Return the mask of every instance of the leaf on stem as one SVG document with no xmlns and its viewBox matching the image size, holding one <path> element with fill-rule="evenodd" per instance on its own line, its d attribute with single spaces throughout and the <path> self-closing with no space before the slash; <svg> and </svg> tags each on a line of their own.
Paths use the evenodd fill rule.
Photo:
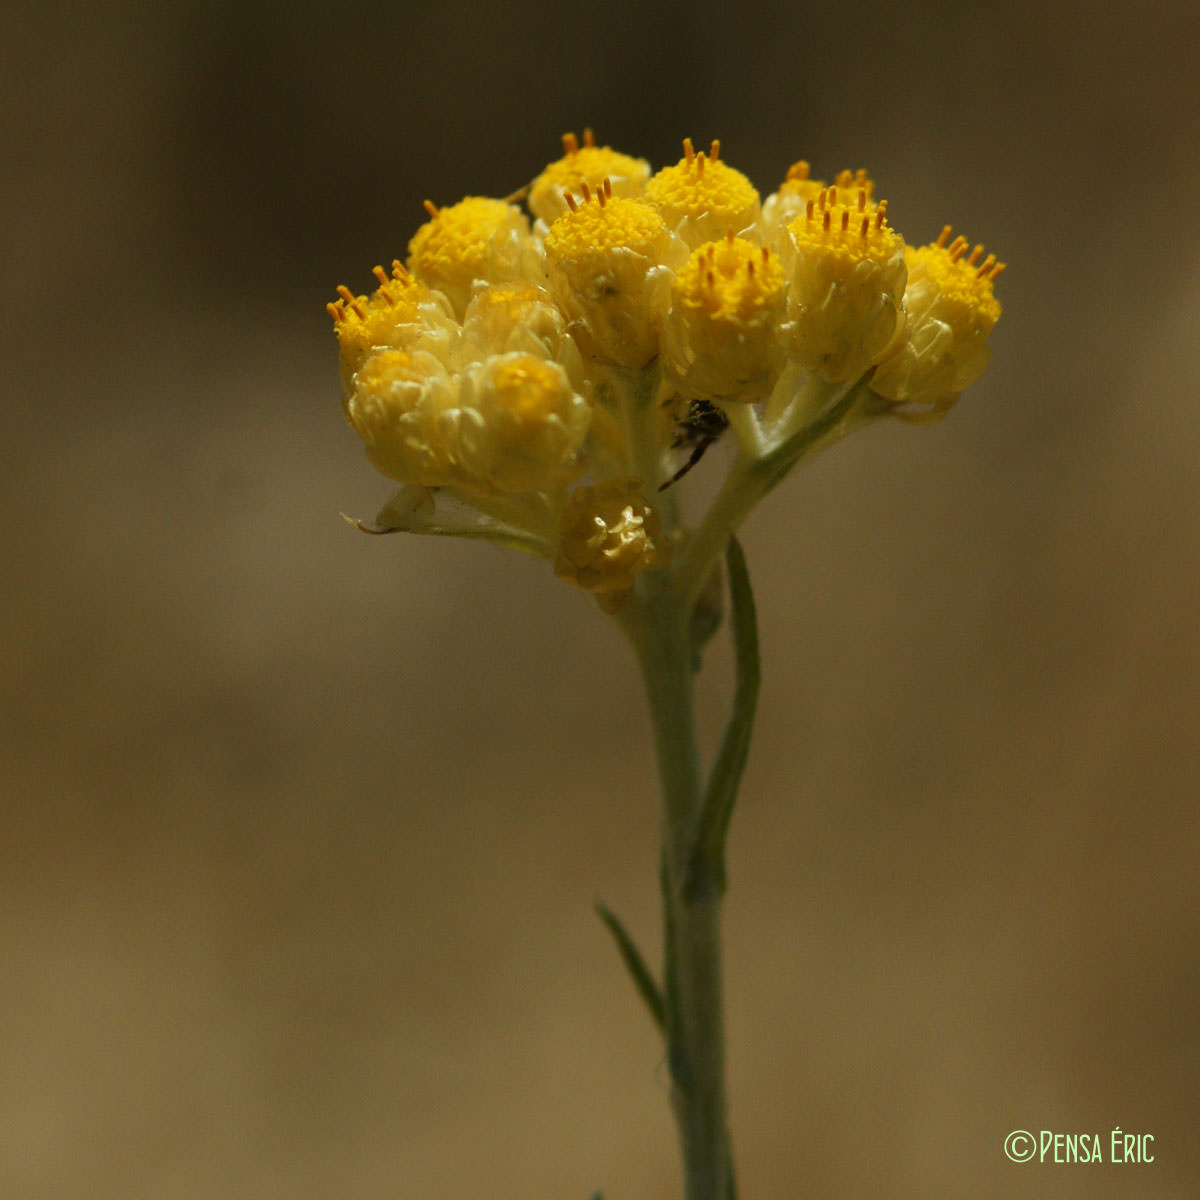
<svg viewBox="0 0 1200 1200">
<path fill-rule="evenodd" d="M 666 1035 L 666 1010 L 662 994 L 638 948 L 618 917 L 602 900 L 596 900 L 595 911 L 614 938 L 618 951 L 636 987 L 661 1034 Z"/>
<path fill-rule="evenodd" d="M 736 661 L 736 686 L 731 715 L 709 779 L 696 831 L 689 868 L 689 885 L 699 886 L 706 881 L 712 881 L 723 890 L 725 882 L 724 856 L 727 832 L 741 777 L 747 761 L 761 679 L 761 671 L 755 603 L 744 554 L 736 538 L 731 536 L 726 553 L 731 605 L 731 625 Z"/>
</svg>

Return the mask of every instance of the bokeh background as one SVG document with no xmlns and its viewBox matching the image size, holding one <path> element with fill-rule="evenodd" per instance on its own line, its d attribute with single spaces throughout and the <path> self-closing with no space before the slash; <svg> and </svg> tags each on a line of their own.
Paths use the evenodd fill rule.
<svg viewBox="0 0 1200 1200">
<path fill-rule="evenodd" d="M 0 1192 L 8 1200 L 281 1200 L 673 1198 L 679 1185 L 662 1052 L 590 907 L 599 894 L 656 948 L 655 803 L 650 747 L 633 663 L 612 627 L 532 561 L 481 546 L 359 537 L 338 512 L 370 517 L 389 492 L 343 421 L 326 299 L 405 249 L 424 199 L 507 193 L 534 175 L 572 127 L 662 164 L 712 137 L 767 193 L 799 156 L 822 174 L 869 165 L 901 230 L 919 242 L 949 221 L 1008 260 L 992 368 L 943 425 L 870 429 L 771 496 L 745 531 L 766 653 L 762 716 L 733 833 L 728 951 L 733 1120 L 744 1197 L 1183 1200 L 1200 1194 L 1200 817 L 1200 480 L 1198 9 L 1174 0 L 881 5 L 557 4 L 49 3 L 8 8 L 0 48 L 4 634 L 0 650 Z M 1155 1134 L 1153 1165 L 1014 1165 L 1001 1149 L 1008 1131 L 1111 1132 Z M 718 731 L 731 668 L 719 645 L 705 675 L 705 729 Z M 720 469 L 715 449 L 691 481 L 702 490 Z"/>
</svg>

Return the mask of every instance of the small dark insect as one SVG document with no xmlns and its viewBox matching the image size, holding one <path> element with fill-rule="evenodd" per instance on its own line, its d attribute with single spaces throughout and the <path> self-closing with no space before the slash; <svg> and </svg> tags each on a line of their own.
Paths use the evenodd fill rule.
<svg viewBox="0 0 1200 1200">
<path fill-rule="evenodd" d="M 672 443 L 673 448 L 693 447 L 690 456 L 676 473 L 659 487 L 659 491 L 665 490 L 683 478 L 692 468 L 698 464 L 709 447 L 718 440 L 728 427 L 728 419 L 719 408 L 707 401 L 694 399 L 689 404 L 683 417 L 678 420 L 676 435 Z"/>
</svg>

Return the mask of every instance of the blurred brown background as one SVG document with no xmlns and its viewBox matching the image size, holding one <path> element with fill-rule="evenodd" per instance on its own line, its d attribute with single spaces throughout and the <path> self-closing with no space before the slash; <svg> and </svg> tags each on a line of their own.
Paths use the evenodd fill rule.
<svg viewBox="0 0 1200 1200">
<path fill-rule="evenodd" d="M 601 894 L 655 947 L 653 768 L 633 663 L 613 629 L 544 568 L 488 547 L 359 537 L 337 514 L 371 515 L 388 493 L 343 421 L 326 301 L 339 281 L 366 288 L 371 264 L 403 253 L 424 199 L 510 192 L 556 155 L 562 131 L 591 123 L 603 140 L 662 164 L 713 136 L 766 193 L 801 155 L 821 174 L 869 165 L 905 234 L 925 241 L 947 220 L 1009 261 L 993 367 L 942 426 L 869 430 L 788 483 L 746 529 L 767 662 L 761 721 L 734 830 L 728 940 L 733 1119 L 745 1198 L 1188 1199 L 1200 1193 L 1198 981 L 1200 441 L 1197 11 L 1193 3 L 850 6 L 660 5 L 239 3 L 53 4 L 6 13 L 0 47 L 4 558 L 0 862 L 0 1195 L 7 1200 L 281 1200 L 673 1198 L 679 1186 L 662 1056 L 590 905 Z M 1113 1127 L 1156 1135 L 1154 1165 L 1014 1165 L 1001 1147 L 1012 1128 L 1108 1134 Z M 705 675 L 706 728 L 719 728 L 730 667 L 722 645 Z"/>
</svg>

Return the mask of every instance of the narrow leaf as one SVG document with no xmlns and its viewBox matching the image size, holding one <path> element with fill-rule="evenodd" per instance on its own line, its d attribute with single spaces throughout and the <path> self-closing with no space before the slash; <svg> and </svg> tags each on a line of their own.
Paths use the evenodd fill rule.
<svg viewBox="0 0 1200 1200">
<path fill-rule="evenodd" d="M 666 1035 L 666 1015 L 664 1001 L 660 990 L 636 945 L 616 914 L 601 900 L 596 900 L 594 909 L 613 937 L 620 955 L 638 991 L 660 1032 Z"/>
<path fill-rule="evenodd" d="M 736 538 L 730 538 L 726 559 L 731 603 L 731 625 L 736 661 L 736 687 L 731 715 L 709 779 L 696 832 L 689 876 L 693 885 L 700 886 L 707 878 L 723 889 L 725 880 L 724 861 L 726 836 L 741 777 L 747 762 L 761 679 L 761 669 L 755 604 L 744 554 Z"/>
</svg>

